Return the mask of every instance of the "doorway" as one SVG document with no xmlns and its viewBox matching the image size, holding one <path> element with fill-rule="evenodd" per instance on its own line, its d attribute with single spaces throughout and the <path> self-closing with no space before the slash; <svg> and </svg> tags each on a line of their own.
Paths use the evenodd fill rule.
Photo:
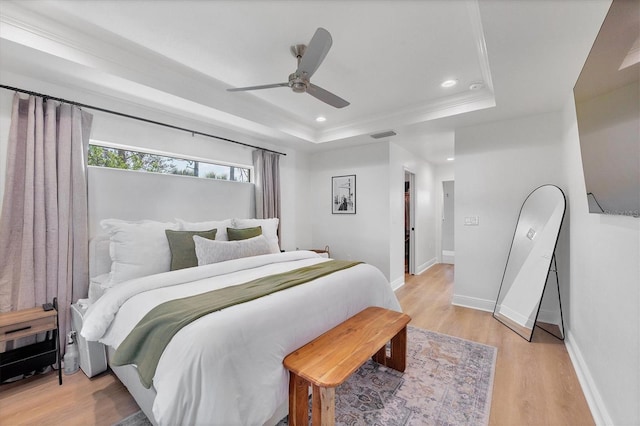
<svg viewBox="0 0 640 426">
<path fill-rule="evenodd" d="M 443 205 L 442 228 L 442 263 L 454 264 L 455 262 L 454 227 L 454 208 L 455 188 L 454 181 L 443 181 Z"/>
<path fill-rule="evenodd" d="M 415 174 L 405 169 L 404 196 L 404 220 L 405 224 L 404 229 L 405 273 L 413 275 L 415 274 Z"/>
</svg>

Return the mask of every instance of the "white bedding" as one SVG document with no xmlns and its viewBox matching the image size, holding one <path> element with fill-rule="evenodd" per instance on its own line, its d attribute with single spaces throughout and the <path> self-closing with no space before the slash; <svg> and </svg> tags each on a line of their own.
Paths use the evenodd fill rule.
<svg viewBox="0 0 640 426">
<path fill-rule="evenodd" d="M 372 265 L 361 264 L 299 286 L 264 297 L 258 300 L 227 308 L 199 319 L 184 328 L 174 336 L 160 359 L 153 384 L 157 394 L 153 407 L 153 415 L 159 425 L 193 424 L 240 425 L 262 425 L 288 397 L 288 373 L 281 363 L 286 355 L 368 306 L 380 306 L 399 311 L 400 305 L 384 275 Z M 81 334 L 89 340 L 97 340 L 116 348 L 140 319 L 152 308 L 162 302 L 248 281 L 263 276 L 327 261 L 313 252 L 298 251 L 252 257 L 154 275 L 125 282 L 113 287 L 88 310 Z"/>
</svg>

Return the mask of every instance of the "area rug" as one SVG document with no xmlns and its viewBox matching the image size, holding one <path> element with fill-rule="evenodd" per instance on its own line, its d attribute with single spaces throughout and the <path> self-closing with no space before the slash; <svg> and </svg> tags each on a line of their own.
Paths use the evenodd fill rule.
<svg viewBox="0 0 640 426">
<path fill-rule="evenodd" d="M 142 411 L 139 411 L 114 424 L 113 426 L 152 426 L 152 424 L 146 416 Z"/>
<path fill-rule="evenodd" d="M 336 389 L 336 425 L 388 426 L 441 425 L 488 425 L 497 348 L 438 333 L 409 326 L 407 340 L 407 366 L 404 374 L 370 361 L 364 364 L 344 383 Z M 288 425 L 287 420 L 283 419 L 278 426 Z"/>
<path fill-rule="evenodd" d="M 362 426 L 467 425 L 488 425 L 497 348 L 438 333 L 408 326 L 407 367 L 403 374 L 370 361 L 364 364 L 344 383 L 336 389 L 336 425 Z M 143 415 L 133 422 L 119 424 L 130 426 L 143 426 L 149 421 Z M 286 416 L 277 426 L 284 426 L 288 424 Z"/>
</svg>

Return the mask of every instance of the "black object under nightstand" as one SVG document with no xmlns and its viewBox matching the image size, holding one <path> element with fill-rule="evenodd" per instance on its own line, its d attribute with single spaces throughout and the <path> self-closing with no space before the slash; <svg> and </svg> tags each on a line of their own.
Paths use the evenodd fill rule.
<svg viewBox="0 0 640 426">
<path fill-rule="evenodd" d="M 24 374 L 52 365 L 57 364 L 59 384 L 62 385 L 62 375 L 59 345 L 59 331 L 57 298 L 53 300 L 53 309 L 46 311 L 41 307 L 9 312 L 0 314 L 0 343 L 11 341 L 45 332 L 45 340 L 4 352 L 0 354 L 0 382 L 19 375 Z"/>
</svg>

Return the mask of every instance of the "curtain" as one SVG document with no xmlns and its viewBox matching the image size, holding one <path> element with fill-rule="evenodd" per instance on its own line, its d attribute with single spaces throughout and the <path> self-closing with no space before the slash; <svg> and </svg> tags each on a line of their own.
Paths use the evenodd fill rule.
<svg viewBox="0 0 640 426">
<path fill-rule="evenodd" d="M 34 307 L 58 299 L 61 348 L 64 348 L 65 336 L 70 330 L 70 303 L 88 294 L 88 232 L 86 162 L 92 115 L 75 107 L 31 96 L 22 100 L 16 92 L 14 97 L 6 160 L 7 165 L 4 197 L 0 219 L 0 313 Z"/>
<path fill-rule="evenodd" d="M 275 153 L 259 150 L 253 151 L 253 158 L 255 178 L 255 188 L 256 218 L 260 219 L 265 218 L 280 218 L 281 207 L 280 190 L 280 176 L 279 163 L 280 155 Z"/>
</svg>

